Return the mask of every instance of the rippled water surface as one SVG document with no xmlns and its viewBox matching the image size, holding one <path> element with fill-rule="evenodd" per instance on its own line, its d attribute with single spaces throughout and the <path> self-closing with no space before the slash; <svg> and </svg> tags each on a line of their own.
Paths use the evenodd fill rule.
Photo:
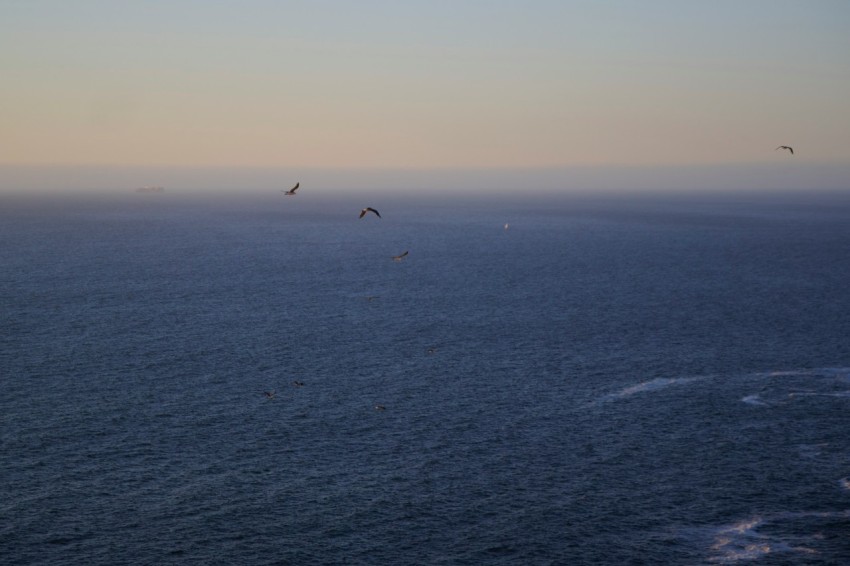
<svg viewBox="0 0 850 566">
<path fill-rule="evenodd" d="M 524 203 L 480 197 L 441 203 L 372 195 L 367 203 L 349 196 L 312 198 L 305 189 L 295 198 L 205 199 L 164 194 L 38 202 L 4 197 L 0 220 L 0 564 L 707 564 L 717 563 L 842 564 L 850 558 L 850 207 L 845 197 L 631 198 L 544 197 Z M 362 206 L 375 206 L 383 217 L 356 218 Z"/>
</svg>

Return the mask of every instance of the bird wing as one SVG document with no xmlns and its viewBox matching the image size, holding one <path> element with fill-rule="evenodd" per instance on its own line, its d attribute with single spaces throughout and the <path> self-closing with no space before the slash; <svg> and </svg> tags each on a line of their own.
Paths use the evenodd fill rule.
<svg viewBox="0 0 850 566">
<path fill-rule="evenodd" d="M 367 210 L 372 212 L 376 214 L 379 218 L 381 217 L 380 213 L 378 211 L 374 209 L 369 207 Z"/>
<path fill-rule="evenodd" d="M 365 215 L 367 213 L 368 209 L 364 209 L 360 211 L 359 218 L 361 218 L 362 219 Z"/>
<path fill-rule="evenodd" d="M 295 186 L 291 189 L 290 188 L 290 192 L 294 193 L 299 187 L 300 186 L 300 182 L 297 182 Z"/>
</svg>

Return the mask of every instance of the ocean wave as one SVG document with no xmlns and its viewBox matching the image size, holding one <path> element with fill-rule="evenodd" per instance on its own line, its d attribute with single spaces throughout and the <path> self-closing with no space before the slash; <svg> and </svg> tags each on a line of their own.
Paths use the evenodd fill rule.
<svg viewBox="0 0 850 566">
<path fill-rule="evenodd" d="M 765 402 L 761 399 L 760 395 L 756 394 L 751 394 L 753 395 L 748 395 L 742 398 L 741 401 L 748 404 L 755 406 L 770 406 L 770 403 Z"/>
<path fill-rule="evenodd" d="M 824 367 L 822 368 L 803 368 L 795 369 L 773 370 L 753 374 L 760 377 L 821 377 L 850 379 L 850 368 L 846 367 Z"/>
<path fill-rule="evenodd" d="M 786 512 L 767 517 L 755 516 L 731 525 L 722 526 L 713 531 L 708 562 L 725 564 L 757 560 L 769 555 L 784 554 L 814 555 L 820 553 L 818 548 L 823 537 L 820 532 L 820 520 L 850 519 L 850 510 L 843 511 L 809 512 Z"/>
<path fill-rule="evenodd" d="M 735 379 L 752 383 L 753 379 L 760 380 L 764 378 L 784 378 L 763 387 L 760 393 L 747 394 L 739 398 L 741 402 L 756 407 L 769 407 L 782 405 L 791 402 L 796 398 L 815 397 L 850 398 L 850 390 L 840 390 L 824 391 L 822 385 L 814 387 L 814 383 L 831 383 L 833 389 L 837 385 L 836 380 L 850 380 L 850 368 L 842 367 L 829 368 L 774 370 L 740 375 Z M 660 391 L 674 386 L 687 384 L 713 377 L 704 375 L 698 376 L 667 378 L 662 377 L 644 381 L 624 388 L 618 391 L 601 396 L 593 404 L 624 399 L 636 395 Z M 731 381 L 726 381 L 724 385 L 732 385 Z"/>
<path fill-rule="evenodd" d="M 701 377 L 684 377 L 680 378 L 657 378 L 624 388 L 618 392 L 603 396 L 599 401 L 607 401 L 620 399 L 629 397 L 637 394 L 653 392 L 665 389 L 672 386 L 690 383 L 705 378 Z"/>
<path fill-rule="evenodd" d="M 776 370 L 752 374 L 743 378 L 769 379 L 767 383 L 762 382 L 760 392 L 746 395 L 739 400 L 744 403 L 754 406 L 780 406 L 807 398 L 821 397 L 842 399 L 850 397 L 850 390 L 847 390 L 845 381 L 850 380 L 850 369 L 843 367 L 829 368 Z"/>
</svg>

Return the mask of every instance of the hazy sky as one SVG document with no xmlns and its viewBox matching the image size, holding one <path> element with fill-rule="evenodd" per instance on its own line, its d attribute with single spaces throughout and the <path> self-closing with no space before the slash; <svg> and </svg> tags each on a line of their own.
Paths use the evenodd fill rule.
<svg viewBox="0 0 850 566">
<path fill-rule="evenodd" d="M 33 175 L 44 165 L 216 168 L 282 168 L 295 171 L 349 168 L 464 169 L 658 168 L 784 164 L 791 157 L 773 149 L 782 143 L 795 146 L 797 162 L 811 167 L 822 163 L 845 176 L 850 167 L 850 2 L 843 0 L 584 1 L 580 0 L 243 1 L 183 0 L 124 2 L 88 0 L 0 0 L 0 167 Z"/>
</svg>

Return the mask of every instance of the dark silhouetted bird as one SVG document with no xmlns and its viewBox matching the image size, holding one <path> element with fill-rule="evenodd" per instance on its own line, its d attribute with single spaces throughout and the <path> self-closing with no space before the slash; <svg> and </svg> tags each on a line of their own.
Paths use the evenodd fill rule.
<svg viewBox="0 0 850 566">
<path fill-rule="evenodd" d="M 393 256 L 392 259 L 397 262 L 401 261 L 408 255 L 409 251 L 406 251 L 401 254 L 396 256 Z"/>
<path fill-rule="evenodd" d="M 264 394 L 267 398 L 272 399 L 275 397 L 275 392 L 273 391 L 264 391 Z"/>
<path fill-rule="evenodd" d="M 381 217 L 380 213 L 376 210 L 370 207 L 368 207 L 361 210 L 359 217 L 360 218 L 362 219 L 368 212 L 372 212 L 380 218 L 382 218 Z"/>
<path fill-rule="evenodd" d="M 788 150 L 793 156 L 794 152 L 793 147 L 782 145 L 774 149 L 777 150 L 781 149 Z"/>
<path fill-rule="evenodd" d="M 288 191 L 284 191 L 285 196 L 295 196 L 296 192 L 300 185 L 300 182 L 297 182 L 296 185 L 289 190 Z"/>
</svg>

